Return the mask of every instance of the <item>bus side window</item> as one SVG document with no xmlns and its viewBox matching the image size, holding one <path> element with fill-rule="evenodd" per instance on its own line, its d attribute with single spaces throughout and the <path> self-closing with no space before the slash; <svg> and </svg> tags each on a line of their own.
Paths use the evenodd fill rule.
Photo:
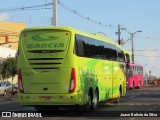
<svg viewBox="0 0 160 120">
<path fill-rule="evenodd" d="M 133 66 L 131 70 L 132 70 L 131 73 L 131 77 L 134 73 L 134 68 Z"/>
<path fill-rule="evenodd" d="M 83 57 L 84 55 L 84 42 L 82 38 L 80 36 L 76 35 L 74 49 L 74 53 L 79 56 Z"/>
<path fill-rule="evenodd" d="M 130 61 L 129 54 L 125 54 L 125 61 L 126 63 L 130 63 Z"/>
<path fill-rule="evenodd" d="M 139 67 L 138 72 L 140 76 L 141 73 L 141 68 L 139 66 L 138 69 Z"/>
</svg>

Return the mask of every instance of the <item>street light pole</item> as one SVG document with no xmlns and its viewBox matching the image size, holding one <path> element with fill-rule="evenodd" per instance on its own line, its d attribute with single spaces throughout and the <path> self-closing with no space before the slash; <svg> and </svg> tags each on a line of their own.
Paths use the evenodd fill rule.
<svg viewBox="0 0 160 120">
<path fill-rule="evenodd" d="M 146 86 L 147 84 L 147 76 L 145 66 L 147 66 L 147 64 L 145 64 L 144 66 L 143 64 L 144 74 L 144 79 Z"/>
<path fill-rule="evenodd" d="M 134 35 L 138 32 L 143 32 L 140 30 L 138 31 L 137 31 L 131 34 L 132 42 L 132 62 L 134 65 Z"/>
<path fill-rule="evenodd" d="M 154 67 L 155 69 L 155 66 L 153 66 L 150 70 L 149 72 L 151 77 L 151 72 Z"/>
<path fill-rule="evenodd" d="M 134 33 L 131 34 L 132 40 L 132 62 L 134 65 L 134 41 L 133 43 L 134 38 L 133 40 Z"/>
<path fill-rule="evenodd" d="M 149 71 L 150 83 L 152 81 L 151 76 L 152 76 L 151 73 L 153 68 L 155 68 L 155 66 L 153 66 Z"/>
</svg>

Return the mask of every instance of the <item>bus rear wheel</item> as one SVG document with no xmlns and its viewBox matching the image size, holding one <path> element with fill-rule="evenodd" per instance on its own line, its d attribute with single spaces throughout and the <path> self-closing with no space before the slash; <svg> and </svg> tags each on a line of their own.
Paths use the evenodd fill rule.
<svg viewBox="0 0 160 120">
<path fill-rule="evenodd" d="M 130 90 L 133 90 L 135 86 L 134 85 L 134 81 L 131 88 L 130 86 Z"/>
<path fill-rule="evenodd" d="M 92 105 L 92 99 L 91 92 L 89 92 L 87 98 L 87 103 L 82 107 L 82 111 L 89 111 L 91 109 Z"/>
<path fill-rule="evenodd" d="M 119 103 L 120 101 L 121 93 L 120 89 L 119 91 L 117 99 L 116 97 L 114 103 Z"/>
<path fill-rule="evenodd" d="M 140 82 L 139 82 L 137 87 L 134 88 L 136 89 L 140 89 Z"/>
<path fill-rule="evenodd" d="M 97 108 L 98 102 L 98 93 L 96 89 L 95 91 L 92 103 L 91 108 L 91 110 L 95 110 Z"/>
</svg>

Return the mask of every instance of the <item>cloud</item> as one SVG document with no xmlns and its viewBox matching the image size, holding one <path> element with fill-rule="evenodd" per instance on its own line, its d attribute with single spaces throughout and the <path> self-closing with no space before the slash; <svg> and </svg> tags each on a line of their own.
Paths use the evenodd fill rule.
<svg viewBox="0 0 160 120">
<path fill-rule="evenodd" d="M 7 21 L 9 18 L 9 14 L 5 13 L 0 13 L 0 21 Z"/>
</svg>

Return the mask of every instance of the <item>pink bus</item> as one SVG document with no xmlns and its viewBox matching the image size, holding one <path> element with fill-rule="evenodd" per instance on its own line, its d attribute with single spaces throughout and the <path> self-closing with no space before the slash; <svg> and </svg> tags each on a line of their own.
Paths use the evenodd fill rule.
<svg viewBox="0 0 160 120">
<path fill-rule="evenodd" d="M 144 83 L 143 72 L 143 66 L 139 64 L 135 64 L 129 63 L 126 65 L 127 70 L 126 68 L 127 73 L 126 77 L 127 76 L 126 80 L 127 80 L 126 84 L 127 82 L 127 88 L 134 89 L 134 88 L 138 88 L 139 89 L 141 85 L 142 87 Z"/>
</svg>

